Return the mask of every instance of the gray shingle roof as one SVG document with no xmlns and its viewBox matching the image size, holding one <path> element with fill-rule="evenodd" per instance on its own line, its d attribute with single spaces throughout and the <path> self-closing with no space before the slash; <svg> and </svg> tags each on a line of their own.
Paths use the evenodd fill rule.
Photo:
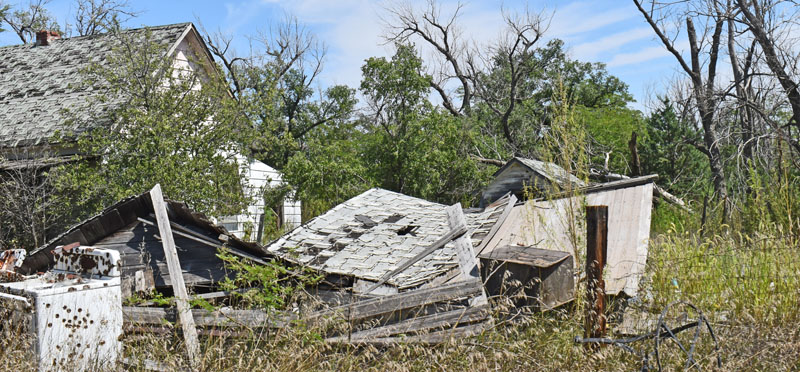
<svg viewBox="0 0 800 372">
<path fill-rule="evenodd" d="M 45 144 L 56 132 L 77 134 L 94 128 L 99 123 L 68 124 L 64 122 L 63 110 L 70 109 L 86 118 L 92 112 L 87 110 L 87 100 L 104 94 L 104 88 L 82 88 L 83 70 L 95 63 L 103 64 L 113 49 L 121 41 L 117 35 L 104 34 L 91 36 L 68 38 L 52 41 L 46 46 L 35 46 L 31 44 L 0 47 L 0 148 L 31 146 Z M 143 33 L 150 29 L 152 41 L 165 46 L 165 52 L 176 42 L 191 23 L 170 25 L 128 30 L 124 33 Z M 102 110 L 108 108 L 93 105 L 90 110 Z"/>
<path fill-rule="evenodd" d="M 511 160 L 507 164 L 512 162 L 514 160 L 518 161 L 530 169 L 540 174 L 551 181 L 563 187 L 564 187 L 570 184 L 580 187 L 586 186 L 585 182 L 576 177 L 568 172 L 563 168 L 554 163 L 545 162 L 534 159 L 516 157 Z M 496 174 L 500 173 L 501 169 Z"/>
<path fill-rule="evenodd" d="M 330 273 L 350 276 L 375 281 L 421 251 L 450 231 L 444 205 L 381 189 L 372 189 L 333 208 L 267 246 L 267 250 L 287 260 Z M 449 243 L 386 282 L 401 289 L 415 287 L 432 279 L 457 265 L 454 245 Z M 477 246 L 497 221 L 506 204 L 498 204 L 479 213 L 469 213 L 465 215 L 473 241 L 473 246 Z"/>
</svg>

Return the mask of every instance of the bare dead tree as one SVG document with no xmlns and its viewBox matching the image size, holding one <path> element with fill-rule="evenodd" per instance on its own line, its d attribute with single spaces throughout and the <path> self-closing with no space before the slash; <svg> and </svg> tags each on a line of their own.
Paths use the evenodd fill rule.
<svg viewBox="0 0 800 372">
<path fill-rule="evenodd" d="M 303 72 L 303 85 L 308 89 L 322 71 L 324 58 L 327 52 L 327 47 L 294 16 L 286 15 L 284 20 L 278 24 L 270 25 L 266 31 L 260 31 L 257 35 L 249 37 L 250 45 L 249 55 L 244 56 L 240 55 L 232 48 L 233 36 L 219 31 L 210 34 L 201 26 L 202 33 L 206 35 L 206 42 L 211 52 L 220 62 L 226 70 L 231 80 L 233 93 L 238 97 L 243 93 L 246 86 L 247 72 L 255 68 L 269 67 L 270 73 L 269 79 L 278 84 L 289 70 L 295 69 Z"/>
<path fill-rule="evenodd" d="M 728 195 L 715 113 L 721 100 L 716 88 L 717 68 L 723 31 L 726 21 L 729 17 L 729 8 L 718 0 L 709 0 L 700 4 L 700 9 L 695 8 L 696 4 L 681 2 L 663 2 L 656 0 L 647 1 L 646 6 L 643 0 L 632 0 L 664 46 L 675 58 L 690 80 L 696 112 L 703 129 L 703 144 L 695 143 L 695 147 L 707 156 L 712 174 L 712 181 L 715 193 L 720 199 L 725 200 L 726 217 L 728 213 Z M 685 30 L 689 46 L 689 59 L 687 60 L 678 48 L 676 40 L 680 31 L 680 27 L 673 34 L 669 34 L 672 24 L 680 25 L 685 22 Z M 701 22 L 699 30 L 695 23 L 696 19 Z"/>
<path fill-rule="evenodd" d="M 788 29 L 780 24 L 794 22 L 798 14 L 795 1 L 757 0 L 736 0 L 737 9 L 742 16 L 738 20 L 745 25 L 764 54 L 764 61 L 782 88 L 792 113 L 791 117 L 787 123 L 780 127 L 785 128 L 795 128 L 800 134 L 800 77 L 798 77 L 798 62 L 800 55 L 786 44 L 791 43 L 787 38 Z M 796 150 L 800 152 L 800 144 L 795 138 L 788 136 L 789 141 Z M 789 12 L 782 15 L 774 14 L 779 6 Z"/>
<path fill-rule="evenodd" d="M 413 38 L 419 38 L 434 49 L 438 53 L 442 60 L 432 73 L 431 87 L 436 90 L 442 100 L 442 105 L 453 115 L 458 116 L 470 113 L 473 90 L 471 78 L 466 68 L 468 53 L 468 43 L 462 39 L 461 31 L 458 27 L 457 20 L 464 4 L 458 3 L 453 13 L 448 16 L 442 17 L 440 6 L 433 0 L 428 0 L 426 9 L 418 13 L 410 3 L 399 4 L 395 7 L 385 8 L 390 17 L 382 19 L 389 33 L 383 37 L 390 43 L 406 42 Z M 461 91 L 461 103 L 457 107 L 446 85 L 453 79 L 457 80 Z"/>
<path fill-rule="evenodd" d="M 519 88 L 532 71 L 543 68 L 530 62 L 535 47 L 542 37 L 546 28 L 543 15 L 527 11 L 523 14 L 503 13 L 506 29 L 502 38 L 489 48 L 491 55 L 472 54 L 468 60 L 470 75 L 474 83 L 476 95 L 498 118 L 505 138 L 517 153 L 518 145 L 517 133 L 513 132 L 509 122 L 511 115 L 518 104 L 528 99 L 533 92 L 524 93 Z M 489 71 L 491 65 L 497 63 L 496 58 L 503 58 L 502 64 L 507 68 L 509 76 L 504 86 L 499 89 L 490 89 L 492 84 L 489 77 L 482 71 Z"/>
<path fill-rule="evenodd" d="M 506 142 L 516 149 L 518 141 L 508 120 L 518 104 L 524 100 L 519 88 L 525 78 L 535 66 L 525 62 L 541 39 L 547 27 L 547 18 L 541 13 L 532 12 L 527 9 L 521 14 L 504 12 L 503 17 L 507 28 L 500 39 L 485 47 L 478 47 L 476 42 L 465 38 L 458 22 L 463 6 L 460 2 L 450 14 L 443 14 L 441 7 L 435 0 L 428 0 L 427 6 L 419 12 L 408 2 L 386 9 L 388 16 L 383 19 L 387 32 L 384 38 L 388 43 L 421 41 L 433 50 L 435 57 L 429 64 L 429 72 L 432 76 L 431 86 L 438 94 L 442 101 L 442 106 L 454 116 L 468 116 L 476 99 L 481 100 L 496 116 Z M 490 84 L 487 72 L 498 62 L 496 58 L 502 58 L 502 63 L 510 72 L 510 77 L 498 88 L 495 83 Z M 475 158 L 487 164 L 497 164 L 498 160 L 485 158 L 478 153 Z M 455 84 L 457 89 L 448 88 Z"/>
<path fill-rule="evenodd" d="M 11 7 L 0 2 L 0 8 L 5 8 L 6 12 L 0 12 L 0 21 L 8 25 L 20 39 L 22 43 L 26 44 L 34 40 L 36 32 L 42 30 L 48 30 L 59 31 L 58 25 L 49 13 L 45 7 L 52 0 L 32 0 L 28 2 L 27 6 L 16 9 Z"/>
<path fill-rule="evenodd" d="M 43 158 L 36 159 L 28 157 L 11 161 L 0 158 L 0 218 L 3 222 L 0 226 L 0 248 L 8 249 L 13 248 L 24 248 L 29 250 L 40 246 L 49 238 L 48 234 L 61 218 L 58 212 L 57 200 L 53 198 L 54 188 L 46 174 L 49 167 L 53 165 L 52 159 Z"/>
<path fill-rule="evenodd" d="M 132 10 L 128 0 L 76 0 L 76 4 L 77 8 L 74 17 L 76 31 L 79 36 L 93 35 L 111 31 L 119 27 L 120 24 L 139 15 L 139 11 Z"/>
</svg>

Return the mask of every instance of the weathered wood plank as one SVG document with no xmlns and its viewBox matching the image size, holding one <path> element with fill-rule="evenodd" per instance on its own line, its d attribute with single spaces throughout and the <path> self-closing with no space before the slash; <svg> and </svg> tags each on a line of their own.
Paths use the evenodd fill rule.
<svg viewBox="0 0 800 372">
<path fill-rule="evenodd" d="M 203 309 L 191 309 L 191 315 L 196 325 L 200 327 L 236 327 L 259 328 L 282 328 L 287 326 L 289 322 L 296 318 L 292 315 L 272 315 L 259 310 L 244 310 L 222 309 L 213 312 Z M 177 312 L 175 308 L 142 307 L 128 306 L 122 308 L 124 322 L 133 325 L 168 325 L 177 321 Z"/>
<path fill-rule="evenodd" d="M 457 259 L 463 280 L 481 280 L 478 263 L 471 241 L 469 231 L 454 240 L 455 248 Z M 460 204 L 458 203 L 447 208 L 446 211 L 448 218 L 448 225 L 453 230 L 458 228 L 458 226 L 466 225 L 466 219 Z M 470 305 L 474 306 L 487 304 L 488 300 L 482 285 L 481 292 L 476 298 L 470 300 Z"/>
<path fill-rule="evenodd" d="M 510 198 L 501 215 L 492 227 L 487 235 L 482 239 L 481 244 L 474 250 L 477 252 L 476 256 L 481 254 L 486 247 L 497 234 L 498 231 L 508 218 L 511 213 L 512 212 L 517 201 L 518 200 L 516 196 L 512 194 Z"/>
<path fill-rule="evenodd" d="M 260 258 L 248 253 L 232 247 L 224 247 L 217 243 L 208 240 L 208 238 L 204 236 L 182 227 L 174 222 L 170 224 L 174 228 L 173 233 L 187 239 L 193 240 L 194 241 L 216 249 L 224 249 L 237 257 L 244 258 L 263 265 L 268 265 L 268 262 Z M 152 222 L 142 218 L 138 218 L 139 221 L 148 224 L 152 224 Z"/>
<path fill-rule="evenodd" d="M 402 321 L 397 323 L 356 332 L 349 336 L 351 342 L 362 340 L 392 336 L 399 334 L 416 332 L 445 327 L 454 327 L 459 324 L 466 323 L 470 323 L 485 319 L 489 316 L 490 308 L 488 304 L 460 309 L 446 312 L 428 315 Z M 348 336 L 340 336 L 327 339 L 330 341 L 348 341 Z"/>
<path fill-rule="evenodd" d="M 428 334 L 404 337 L 390 337 L 371 339 L 366 339 L 354 341 L 360 344 L 368 344 L 378 346 L 391 346 L 399 344 L 408 344 L 412 343 L 427 344 L 440 344 L 455 339 L 473 336 L 481 333 L 491 327 L 490 322 L 483 322 L 461 327 L 434 332 Z"/>
<path fill-rule="evenodd" d="M 373 299 L 365 300 L 354 303 L 320 311 L 309 315 L 307 319 L 312 320 L 327 317 L 346 315 L 351 320 L 355 320 L 384 314 L 434 303 L 474 296 L 483 293 L 482 281 L 473 279 L 443 286 L 436 288 L 417 290 Z"/>
<path fill-rule="evenodd" d="M 194 367 L 198 366 L 197 359 L 199 355 L 200 349 L 197 333 L 194 322 L 188 302 L 188 295 L 183 279 L 180 263 L 176 249 L 168 216 L 160 185 L 156 184 L 154 188 L 150 191 L 150 194 L 156 216 L 168 267 L 177 304 L 180 319 L 187 348 L 190 364 Z"/>
</svg>

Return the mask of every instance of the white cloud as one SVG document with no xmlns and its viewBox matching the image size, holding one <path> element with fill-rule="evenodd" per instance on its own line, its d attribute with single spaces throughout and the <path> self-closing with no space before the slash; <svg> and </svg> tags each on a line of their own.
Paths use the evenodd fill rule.
<svg viewBox="0 0 800 372">
<path fill-rule="evenodd" d="M 671 55 L 663 46 L 654 46 L 652 47 L 648 47 L 635 52 L 627 53 L 621 53 L 614 56 L 607 64 L 610 67 L 617 67 L 645 62 Z"/>
<path fill-rule="evenodd" d="M 237 30 L 251 21 L 260 13 L 266 2 L 263 0 L 251 0 L 238 3 L 233 3 L 227 2 L 224 4 L 226 9 L 226 16 L 223 22 L 223 27 L 225 33 L 232 34 L 236 33 Z"/>
<path fill-rule="evenodd" d="M 565 39 L 587 32 L 597 30 L 604 27 L 624 21 L 636 16 L 636 13 L 629 7 L 621 7 L 602 11 L 598 11 L 598 6 L 591 2 L 573 2 L 564 7 L 557 8 L 553 17 L 549 31 L 549 36 Z"/>
<path fill-rule="evenodd" d="M 572 49 L 574 57 L 580 60 L 592 61 L 597 59 L 601 54 L 615 51 L 621 47 L 640 40 L 652 38 L 653 32 L 651 28 L 647 27 L 641 27 L 620 32 L 598 39 L 576 45 Z"/>
</svg>

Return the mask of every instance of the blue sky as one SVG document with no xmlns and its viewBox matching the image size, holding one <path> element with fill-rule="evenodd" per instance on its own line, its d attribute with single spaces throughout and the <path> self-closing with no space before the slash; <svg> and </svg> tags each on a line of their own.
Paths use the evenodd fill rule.
<svg viewBox="0 0 800 372">
<path fill-rule="evenodd" d="M 381 34 L 383 30 L 380 15 L 385 14 L 383 6 L 392 2 L 361 0 L 241 0 L 234 1 L 130 0 L 134 7 L 144 12 L 138 17 L 128 22 L 127 26 L 157 25 L 199 20 L 208 31 L 219 30 L 237 36 L 236 48 L 244 54 L 247 50 L 246 34 L 254 34 L 283 19 L 287 13 L 295 16 L 328 45 L 328 53 L 320 83 L 323 87 L 332 84 L 346 84 L 356 88 L 360 80 L 360 68 L 367 57 L 392 55 L 391 48 L 382 44 Z M 564 39 L 572 57 L 579 60 L 606 63 L 609 71 L 630 85 L 630 91 L 638 102 L 632 106 L 646 111 L 649 100 L 666 89 L 666 85 L 675 74 L 677 65 L 673 57 L 653 38 L 654 34 L 630 1 L 610 0 L 584 1 L 517 1 L 463 1 L 462 24 L 466 33 L 480 43 L 487 43 L 498 36 L 502 28 L 501 8 L 512 10 L 523 10 L 526 5 L 533 10 L 543 10 L 553 15 L 546 37 Z M 63 25 L 67 20 L 66 15 L 71 13 L 72 0 L 53 0 L 49 7 Z M 8 33 L 0 34 L 0 45 L 16 44 L 15 35 Z M 442 1 L 445 10 L 454 5 L 455 1 Z"/>
</svg>

